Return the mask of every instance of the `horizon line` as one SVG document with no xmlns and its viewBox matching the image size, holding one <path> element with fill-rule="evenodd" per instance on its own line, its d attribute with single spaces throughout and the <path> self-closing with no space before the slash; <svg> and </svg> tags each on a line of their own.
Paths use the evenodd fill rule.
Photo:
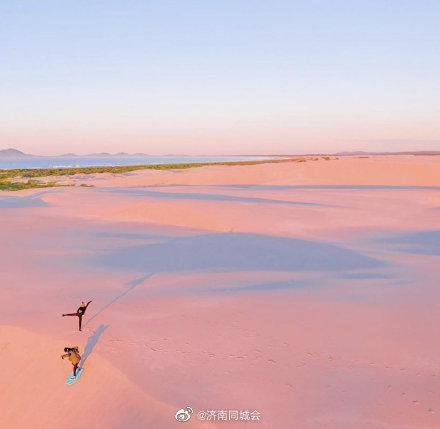
<svg viewBox="0 0 440 429">
<path fill-rule="evenodd" d="M 393 151 L 375 151 L 357 150 L 329 152 L 317 152 L 295 153 L 257 153 L 235 154 L 231 153 L 219 154 L 198 154 L 178 153 L 156 154 L 151 154 L 140 152 L 128 153 L 130 152 L 117 152 L 113 153 L 109 152 L 95 152 L 83 154 L 80 153 L 68 152 L 60 154 L 52 154 L 44 155 L 27 153 L 15 148 L 8 147 L 10 148 L 0 149 L 0 154 L 6 152 L 12 151 L 17 153 L 17 156 L 42 157 L 66 157 L 71 156 L 80 157 L 103 156 L 157 157 L 225 157 L 229 156 L 240 157 L 252 156 L 261 157 L 282 157 L 305 156 L 338 156 L 361 155 L 401 155 L 422 154 L 431 155 L 440 154 L 440 150 L 415 150 Z"/>
</svg>

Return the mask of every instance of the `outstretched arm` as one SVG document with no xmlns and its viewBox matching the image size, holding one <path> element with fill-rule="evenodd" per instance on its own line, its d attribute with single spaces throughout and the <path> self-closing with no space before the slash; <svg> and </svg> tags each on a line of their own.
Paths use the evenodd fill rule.
<svg viewBox="0 0 440 429">
<path fill-rule="evenodd" d="M 86 309 L 92 301 L 91 299 L 86 305 Z"/>
<path fill-rule="evenodd" d="M 63 355 L 61 355 L 62 360 L 63 358 L 64 360 L 64 358 L 69 356 L 69 354 L 67 353 Z"/>
</svg>

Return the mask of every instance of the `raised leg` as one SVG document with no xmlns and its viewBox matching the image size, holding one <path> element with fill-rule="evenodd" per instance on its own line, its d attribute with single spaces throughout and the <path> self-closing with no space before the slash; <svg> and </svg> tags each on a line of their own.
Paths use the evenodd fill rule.
<svg viewBox="0 0 440 429">
<path fill-rule="evenodd" d="M 64 314 L 61 316 L 78 316 L 78 313 L 70 313 L 68 314 Z"/>
</svg>

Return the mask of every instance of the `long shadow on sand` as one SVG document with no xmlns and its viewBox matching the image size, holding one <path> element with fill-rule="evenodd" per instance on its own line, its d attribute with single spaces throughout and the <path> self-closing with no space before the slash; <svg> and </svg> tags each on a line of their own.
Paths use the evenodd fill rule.
<svg viewBox="0 0 440 429">
<path fill-rule="evenodd" d="M 0 208 L 25 208 L 42 207 L 46 207 L 50 205 L 43 200 L 39 197 L 49 192 L 45 192 L 39 192 L 39 193 L 27 196 L 10 196 L 0 197 Z"/>
<path fill-rule="evenodd" d="M 171 200 L 196 200 L 219 201 L 236 202 L 255 203 L 259 203 L 284 205 L 305 206 L 326 207 L 327 205 L 319 203 L 283 200 L 254 197 L 245 197 L 232 195 L 182 192 L 183 193 L 152 191 L 146 188 L 111 188 L 113 189 L 101 191 L 106 192 L 122 193 L 134 196 L 142 196 L 152 198 Z"/>
<path fill-rule="evenodd" d="M 403 190 L 401 191 L 423 190 L 440 191 L 440 186 L 411 186 L 389 185 L 221 185 L 224 187 L 228 187 L 232 189 L 238 189 L 261 190 L 263 191 L 268 190 L 362 190 Z"/>
<path fill-rule="evenodd" d="M 385 266 L 384 262 L 364 255 L 356 251 L 329 243 L 290 238 L 276 237 L 254 234 L 230 233 L 211 233 L 209 234 L 172 238 L 163 238 L 162 242 L 124 247 L 94 257 L 90 262 L 98 265 L 116 269 L 154 272 L 203 271 L 207 270 L 232 271 L 329 271 L 359 269 L 372 269 Z"/>
<path fill-rule="evenodd" d="M 428 231 L 423 231 L 393 235 L 382 238 L 378 242 L 391 246 L 392 250 L 403 253 L 408 253 L 422 255 L 440 256 L 440 230 L 432 230 Z"/>
<path fill-rule="evenodd" d="M 82 357 L 81 361 L 81 365 L 83 368 L 88 358 L 97 344 L 100 338 L 105 331 L 108 327 L 108 325 L 103 325 L 102 323 L 97 329 L 88 339 Z"/>
<path fill-rule="evenodd" d="M 142 284 L 145 280 L 153 275 L 153 273 L 151 273 L 146 275 L 139 278 L 133 280 L 127 283 L 128 288 L 124 290 L 124 291 L 117 295 L 110 301 L 102 307 L 89 319 L 88 318 L 87 322 L 83 325 L 86 326 L 93 320 L 97 317 L 104 311 L 112 305 L 130 292 L 138 286 Z"/>
</svg>

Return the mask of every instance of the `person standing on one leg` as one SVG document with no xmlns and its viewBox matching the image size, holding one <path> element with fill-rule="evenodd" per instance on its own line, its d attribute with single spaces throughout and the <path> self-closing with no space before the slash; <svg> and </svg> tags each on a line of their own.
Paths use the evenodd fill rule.
<svg viewBox="0 0 440 429">
<path fill-rule="evenodd" d="M 87 308 L 92 301 L 89 301 L 86 305 L 83 301 L 81 304 L 76 313 L 63 314 L 62 316 L 77 316 L 79 319 L 79 331 L 81 331 L 82 325 L 82 318 L 85 313 L 87 309 Z"/>
<path fill-rule="evenodd" d="M 76 377 L 77 370 L 81 359 L 81 355 L 79 353 L 78 345 L 74 347 L 65 347 L 64 350 L 65 354 L 60 356 L 63 360 L 67 356 L 69 360 L 72 364 L 73 366 L 73 375 L 74 376 L 70 377 L 73 381 Z"/>
</svg>

